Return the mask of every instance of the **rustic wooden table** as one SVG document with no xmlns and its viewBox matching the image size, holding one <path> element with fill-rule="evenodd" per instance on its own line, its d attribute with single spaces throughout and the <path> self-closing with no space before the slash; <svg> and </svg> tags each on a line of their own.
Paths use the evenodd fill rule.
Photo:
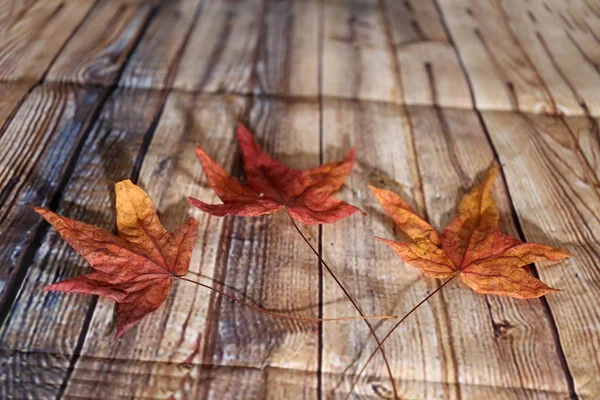
<svg viewBox="0 0 600 400">
<path fill-rule="evenodd" d="M 234 133 L 237 118 L 245 119 L 265 149 L 293 167 L 302 168 L 340 158 L 352 145 L 357 148 L 357 165 L 340 196 L 370 213 L 320 227 L 303 228 L 368 314 L 403 314 L 440 284 L 404 264 L 372 235 L 394 237 L 393 226 L 366 187 L 368 182 L 392 186 L 440 228 L 454 215 L 459 198 L 494 160 L 499 160 L 503 173 L 495 188 L 505 231 L 523 239 L 568 248 L 574 257 L 557 265 L 535 265 L 537 275 L 562 291 L 532 302 L 476 294 L 456 280 L 435 296 L 395 333 L 385 345 L 402 399 L 600 399 L 600 130 L 600 3 L 595 0 L 164 0 L 0 0 L 0 399 L 100 398 L 279 399 L 341 398 L 375 345 L 362 321 L 317 324 L 276 319 L 255 312 L 186 282 L 177 282 L 166 304 L 113 345 L 113 302 L 88 296 L 41 292 L 42 286 L 86 271 L 88 266 L 26 203 L 44 206 L 71 217 L 114 230 L 114 182 L 130 177 L 153 197 L 167 228 L 173 229 L 190 214 L 200 220 L 200 235 L 191 266 L 192 277 L 267 308 L 305 317 L 357 315 L 328 275 L 322 277 L 319 264 L 282 214 L 259 218 L 213 218 L 189 207 L 185 195 L 216 202 L 192 149 L 198 142 L 228 170 L 241 176 L 241 160 Z M 356 388 L 356 398 L 381 398 L 392 393 L 379 355 Z M 376 323 L 378 335 L 384 336 L 394 322 Z"/>
</svg>

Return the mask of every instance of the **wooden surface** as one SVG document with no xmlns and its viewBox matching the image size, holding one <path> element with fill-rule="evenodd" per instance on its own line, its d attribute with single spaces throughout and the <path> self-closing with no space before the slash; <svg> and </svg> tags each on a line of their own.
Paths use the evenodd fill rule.
<svg viewBox="0 0 600 400">
<path fill-rule="evenodd" d="M 173 229 L 190 215 L 201 221 L 189 276 L 263 307 L 303 317 L 349 317 L 357 314 L 282 213 L 259 218 L 214 218 L 188 206 L 186 195 L 217 202 L 193 153 L 196 142 L 235 176 L 242 176 L 241 157 L 233 134 L 237 119 L 246 121 L 268 153 L 298 169 L 341 158 L 352 145 L 357 149 L 357 166 L 338 195 L 368 212 L 323 227 L 301 227 L 367 314 L 404 314 L 441 283 L 406 265 L 372 236 L 395 237 L 395 228 L 366 187 L 369 182 L 397 190 L 437 227 L 442 229 L 453 216 L 459 199 L 495 159 L 503 172 L 495 187 L 503 229 L 514 236 L 570 249 L 574 257 L 559 264 L 533 266 L 534 274 L 563 291 L 532 301 L 477 295 L 459 282 L 452 282 L 402 325 L 385 345 L 401 399 L 600 399 L 600 56 L 600 2 L 589 0 L 160 0 L 0 0 L 0 399 L 94 398 L 195 399 L 341 399 L 375 345 L 363 321 L 318 324 L 277 319 L 264 316 L 187 282 L 177 282 L 164 305 L 113 345 L 113 302 L 89 296 L 41 292 L 42 286 L 87 271 L 87 265 L 26 203 L 39 205 L 108 229 L 114 229 L 114 182 L 131 177 L 151 195 L 167 228 Z M 381 357 L 377 356 L 355 389 L 354 399 L 388 398 L 393 393 Z M 378 336 L 383 337 L 394 322 L 374 322 Z"/>
</svg>

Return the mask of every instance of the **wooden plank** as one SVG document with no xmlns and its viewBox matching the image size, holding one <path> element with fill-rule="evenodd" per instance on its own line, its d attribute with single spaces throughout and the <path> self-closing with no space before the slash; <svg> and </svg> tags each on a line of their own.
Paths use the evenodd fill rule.
<svg viewBox="0 0 600 400">
<path fill-rule="evenodd" d="M 185 51 L 174 84 L 176 88 L 191 91 L 221 92 L 234 93 L 247 93 L 251 91 L 257 44 L 263 28 L 264 5 L 262 0 L 242 0 L 234 2 L 223 0 L 212 0 L 205 3 Z"/>
<path fill-rule="evenodd" d="M 347 183 L 351 198 L 371 215 L 364 219 L 349 219 L 323 227 L 323 256 L 335 265 L 335 260 L 342 260 L 343 280 L 367 312 L 403 315 L 438 285 L 435 280 L 425 278 L 415 269 L 407 265 L 372 239 L 373 235 L 394 238 L 393 224 L 370 194 L 367 183 L 390 187 L 410 199 L 415 195 L 418 204 L 420 182 L 410 168 L 416 154 L 419 168 L 426 213 L 433 225 L 440 229 L 449 222 L 462 195 L 493 160 L 493 154 L 475 111 L 455 109 L 444 110 L 428 107 L 408 107 L 409 121 L 398 108 L 381 104 L 326 101 L 324 108 L 324 147 L 334 148 L 326 153 L 325 160 L 334 160 L 344 149 L 337 149 L 340 143 L 356 145 L 360 152 L 358 170 Z M 539 399 L 569 395 L 568 379 L 561 365 L 559 344 L 555 341 L 551 318 L 540 300 L 526 302 L 493 296 L 480 296 L 457 281 L 446 287 L 400 327 L 386 346 L 401 398 L 512 398 L 526 396 Z M 346 369 L 355 373 L 375 346 L 366 329 L 349 331 L 326 325 L 324 329 L 324 372 L 332 373 Z M 355 391 L 367 397 L 392 391 L 381 359 L 376 358 L 367 377 L 361 380 Z M 502 183 L 497 182 L 496 195 L 503 218 L 502 223 L 504 231 L 516 234 L 511 222 L 509 201 Z M 324 317 L 352 315 L 352 309 L 343 301 L 324 307 Z M 340 381 L 338 376 L 330 380 L 324 378 L 324 392 L 329 396 L 336 387 L 339 393 L 348 389 L 349 380 Z M 325 283 L 325 304 L 336 298 L 334 285 Z M 386 322 L 377 331 L 384 336 L 391 324 Z M 411 152 L 413 135 L 416 153 Z"/>
<path fill-rule="evenodd" d="M 174 84 L 176 88 L 191 91 L 246 94 L 251 93 L 316 98 L 318 94 L 318 76 L 319 6 L 317 0 L 246 0 L 235 2 L 224 0 L 205 1 L 183 55 Z"/>
<path fill-rule="evenodd" d="M 0 18 L 0 81 L 14 81 L 21 80 L 38 82 L 47 70 L 58 53 L 93 5 L 94 0 L 45 0 L 43 1 L 10 1 L 2 6 L 2 18 Z"/>
<path fill-rule="evenodd" d="M 457 380 L 461 385 L 457 394 L 462 398 L 498 397 L 502 392 L 511 397 L 523 397 L 528 389 L 535 389 L 537 393 L 528 395 L 535 398 L 569 395 L 568 372 L 561 368 L 561 348 L 554 335 L 552 318 L 542 300 L 524 301 L 497 296 L 481 296 L 458 282 L 442 292 L 439 299 L 448 311 L 448 332 L 453 354 Z M 494 159 L 493 152 L 476 113 L 468 110 L 411 107 L 409 111 L 414 132 L 415 144 L 429 221 L 440 231 L 449 223 L 463 194 L 481 177 Z M 496 182 L 494 194 L 501 214 L 501 230 L 514 236 L 518 236 L 510 211 L 510 202 L 501 179 Z"/>
<path fill-rule="evenodd" d="M 163 89 L 171 86 L 175 71 L 180 61 L 184 48 L 187 43 L 194 23 L 198 18 L 198 14 L 204 6 L 205 0 L 172 0 L 163 3 L 152 20 L 148 29 L 128 61 L 119 84 L 120 86 L 153 89 Z"/>
<path fill-rule="evenodd" d="M 326 96 L 338 97 L 350 99 L 369 100 L 401 103 L 402 91 L 396 78 L 395 64 L 393 55 L 386 36 L 384 17 L 379 6 L 376 2 L 366 2 L 362 0 L 335 0 L 324 3 L 323 64 L 322 68 L 323 80 L 322 94 Z"/>
<path fill-rule="evenodd" d="M 391 38 L 398 61 L 403 90 L 404 103 L 411 105 L 435 105 L 459 108 L 473 108 L 472 101 L 467 80 L 462 69 L 454 48 L 447 35 L 442 21 L 433 0 L 419 0 L 405 1 L 385 0 L 383 10 L 390 28 Z"/>
<path fill-rule="evenodd" d="M 101 396 L 147 397 L 162 391 L 167 396 L 235 398 L 241 389 L 247 390 L 249 398 L 267 393 L 273 398 L 280 398 L 284 392 L 295 398 L 302 396 L 313 398 L 316 379 L 316 373 L 303 373 L 284 379 L 270 373 L 271 369 L 316 371 L 316 325 L 278 319 L 262 315 L 214 295 L 209 291 L 186 282 L 177 282 L 167 303 L 116 344 L 110 345 L 108 328 L 112 312 L 112 303 L 100 301 L 92 319 L 82 352 L 66 391 L 66 396 L 79 397 L 89 393 L 91 386 L 105 388 Z M 184 196 L 191 195 L 209 201 L 216 201 L 193 152 L 194 143 L 199 143 L 228 170 L 239 170 L 239 154 L 233 131 L 244 101 L 240 98 L 173 94 L 169 99 L 144 163 L 140 178 L 161 212 L 161 219 L 167 227 L 175 228 L 189 212 L 200 220 L 201 230 L 191 267 L 191 277 L 216 286 L 221 282 L 228 292 L 271 309 L 275 309 L 301 316 L 317 316 L 316 262 L 303 245 L 284 214 L 255 219 L 211 217 L 189 207 Z M 311 145 L 318 152 L 318 105 L 314 103 L 288 103 L 261 101 L 250 109 L 251 126 L 267 149 L 281 159 L 299 168 L 317 163 L 318 153 L 297 154 L 294 150 L 312 136 Z M 161 386 L 163 376 L 178 375 L 182 375 L 167 389 Z M 131 371 L 121 360 L 147 360 Z M 211 379 L 225 374 L 223 379 Z M 139 376 L 150 377 L 140 381 Z"/>
<path fill-rule="evenodd" d="M 558 331 L 560 340 L 573 381 L 576 393 L 582 398 L 597 398 L 600 394 L 600 383 L 597 378 L 600 374 L 600 338 L 597 333 L 600 325 L 600 311 L 591 304 L 596 304 L 600 292 L 599 247 L 595 239 L 600 232 L 599 218 L 600 200 L 598 193 L 598 121 L 580 117 L 560 118 L 545 116 L 521 115 L 510 113 L 485 112 L 483 116 L 502 163 L 508 186 L 522 229 L 527 239 L 566 248 L 573 253 L 572 258 L 557 265 L 541 265 L 538 271 L 542 280 L 563 291 L 547 297 Z"/>
<path fill-rule="evenodd" d="M 16 110 L 31 86 L 25 84 L 11 83 L 2 83 L 0 86 L 0 132 L 4 132 L 6 126 L 11 120 L 11 116 Z M 4 133 L 0 133 L 0 136 Z"/>
<path fill-rule="evenodd" d="M 470 0 L 451 1 L 438 0 L 445 22 L 458 49 L 472 83 L 478 109 L 495 110 L 520 110 L 525 112 L 576 115 L 586 114 L 588 108 L 593 115 L 600 113 L 600 98 L 595 88 L 600 85 L 597 63 L 598 33 L 590 27 L 600 25 L 600 15 L 589 11 L 586 2 L 567 3 L 558 1 L 542 2 L 523 2 L 514 0 L 499 2 L 481 2 Z"/>
<path fill-rule="evenodd" d="M 600 95 L 596 89 L 600 86 L 600 78 L 598 66 L 592 59 L 598 57 L 600 45 L 599 38 L 600 30 L 594 33 L 588 24 L 600 25 L 600 15 L 589 12 L 586 3 L 582 1 L 571 4 L 559 1 L 552 1 L 546 6 L 538 2 L 526 6 L 514 0 L 503 5 L 504 18 L 510 22 L 510 27 L 532 61 L 535 65 L 553 97 L 558 111 L 568 115 L 578 115 L 590 113 L 594 115 L 600 115 Z"/>
<path fill-rule="evenodd" d="M 201 368 L 190 368 L 200 363 L 206 336 L 206 321 L 209 307 L 213 307 L 210 292 L 187 282 L 176 281 L 170 296 L 165 304 L 116 343 L 111 344 L 113 303 L 101 298 L 94 312 L 82 351 L 66 390 L 66 395 L 74 397 L 89 395 L 90 388 L 104 387 L 108 392 L 97 393 L 102 397 L 138 397 L 149 396 L 157 391 L 170 390 L 171 385 L 162 388 L 162 376 L 173 376 L 175 393 L 184 390 L 194 394 L 208 385 L 203 374 L 194 379 L 194 372 L 205 374 Z M 169 229 L 175 229 L 189 212 L 199 219 L 202 226 L 190 268 L 189 278 L 212 277 L 214 265 L 218 262 L 224 220 L 212 218 L 190 208 L 184 195 L 196 196 L 210 201 L 214 196 L 207 184 L 193 150 L 196 143 L 201 142 L 227 169 L 238 156 L 234 137 L 231 129 L 237 117 L 237 111 L 243 103 L 222 98 L 217 100 L 203 99 L 197 100 L 190 95 L 172 94 L 168 100 L 145 158 L 140 175 L 140 183 L 149 194 L 160 213 L 161 222 Z M 174 375 L 179 370 L 180 378 Z"/>
<path fill-rule="evenodd" d="M 253 89 L 254 93 L 316 98 L 319 94 L 318 87 L 319 71 L 319 2 L 315 0 L 267 0 L 264 21 L 264 38 L 260 40 L 255 68 L 256 72 L 256 81 Z"/>
<path fill-rule="evenodd" d="M 409 193 L 419 193 L 408 118 L 397 105 L 369 102 L 359 102 L 337 99 L 325 99 L 323 107 L 323 141 L 325 162 L 337 159 L 352 145 L 358 150 L 355 171 L 345 183 L 345 190 L 338 196 L 360 207 L 368 213 L 368 217 L 352 216 L 336 223 L 323 226 L 322 241 L 323 255 L 366 314 L 393 314 L 402 315 L 425 296 L 427 290 L 434 287 L 434 283 L 423 279 L 417 270 L 404 267 L 394 254 L 382 248 L 373 236 L 392 237 L 392 225 L 370 193 L 367 183 L 390 184 L 409 199 L 415 198 Z M 442 388 L 431 385 L 422 386 L 418 381 L 439 382 L 453 382 L 453 377 L 445 376 L 445 361 L 443 325 L 438 326 L 435 307 L 430 302 L 416 316 L 405 324 L 386 343 L 386 352 L 398 383 L 400 398 L 438 398 L 446 392 Z M 323 324 L 322 391 L 324 397 L 342 396 L 348 391 L 351 380 L 340 380 L 338 373 L 356 374 L 376 345 L 364 323 L 357 321 L 345 329 L 333 324 Z M 367 377 L 356 386 L 356 393 L 367 398 L 393 393 L 381 356 L 376 356 L 367 372 Z M 323 286 L 323 317 L 354 316 L 356 312 L 330 278 L 325 276 Z M 383 337 L 395 322 L 375 323 L 379 337 Z"/>
<path fill-rule="evenodd" d="M 80 27 L 52 66 L 47 77 L 48 81 L 72 82 L 87 84 L 110 85 L 117 79 L 121 69 L 152 11 L 153 3 L 142 0 L 102 0 L 95 5 L 86 21 Z"/>
<path fill-rule="evenodd" d="M 61 386 L 70 373 L 69 368 L 81 334 L 89 322 L 86 315 L 96 302 L 95 297 L 54 292 L 42 293 L 42 287 L 47 284 L 88 271 L 85 261 L 70 248 L 52 229 L 43 238 L 25 277 L 23 285 L 13 306 L 0 332 L 0 361 L 3 373 L 0 379 L 1 398 L 14 397 L 55 398 L 61 391 Z M 56 209 L 61 214 L 109 229 L 114 225 L 114 182 L 131 176 L 144 139 L 160 106 L 162 99 L 160 93 L 138 92 L 117 92 L 108 101 L 83 147 L 82 153 Z M 73 140 L 74 133 L 65 129 L 60 136 L 62 146 L 54 146 L 55 151 L 45 151 L 50 160 L 59 160 L 68 143 Z M 30 226 L 40 223 L 40 218 L 30 211 L 23 212 L 23 225 Z M 38 164 L 45 171 L 57 169 L 52 162 Z M 33 191 L 43 187 L 35 181 L 28 185 Z M 51 99 L 61 98 L 55 94 L 44 96 Z M 72 115 L 73 111 L 66 108 L 64 116 Z M 78 114 L 72 125 L 84 118 Z M 76 133 L 81 129 L 71 129 Z"/>
<path fill-rule="evenodd" d="M 439 4 L 451 35 L 467 70 L 473 87 L 476 104 L 479 109 L 516 110 L 539 112 L 555 112 L 555 103 L 537 68 L 516 38 L 498 2 L 476 2 L 469 0 L 460 0 L 456 2 L 440 0 Z"/>
<path fill-rule="evenodd" d="M 25 204 L 47 205 L 59 189 L 65 174 L 69 173 L 71 158 L 77 155 L 79 145 L 84 138 L 97 104 L 100 99 L 100 92 L 96 90 L 77 90 L 67 87 L 55 87 L 39 86 L 26 98 L 0 136 L 0 218 L 2 222 L 0 230 L 0 246 L 3 256 L 3 261 L 0 267 L 0 302 L 3 307 L 7 300 L 6 296 L 25 256 L 25 251 L 31 243 L 41 223 L 39 219 Z M 9 104 L 16 106 L 18 95 L 3 104 L 2 113 L 6 115 L 10 109 Z"/>
</svg>

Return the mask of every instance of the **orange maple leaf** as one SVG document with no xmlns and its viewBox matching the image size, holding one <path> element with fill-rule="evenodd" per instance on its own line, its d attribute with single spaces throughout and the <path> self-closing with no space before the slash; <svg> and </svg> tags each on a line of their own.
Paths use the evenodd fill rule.
<svg viewBox="0 0 600 400">
<path fill-rule="evenodd" d="M 161 224 L 152 202 L 146 192 L 128 180 L 115 184 L 118 237 L 98 227 L 58 215 L 44 208 L 34 207 L 77 252 L 83 256 L 94 270 L 90 273 L 45 286 L 43 291 L 55 291 L 81 293 L 97 295 L 111 299 L 117 303 L 116 314 L 117 339 L 149 313 L 154 312 L 167 297 L 171 289 L 173 276 L 182 276 L 187 273 L 198 230 L 198 222 L 193 218 L 189 218 L 175 233 L 168 232 Z"/>
<path fill-rule="evenodd" d="M 208 204 L 194 198 L 188 198 L 191 204 L 205 212 L 217 216 L 235 215 L 242 216 L 256 216 L 274 213 L 284 209 L 295 219 L 306 224 L 317 224 L 334 222 L 351 215 L 360 209 L 333 197 L 332 193 L 339 189 L 351 171 L 354 160 L 354 149 L 350 150 L 344 161 L 326 164 L 304 171 L 292 169 L 273 159 L 256 144 L 252 135 L 245 126 L 239 123 L 236 134 L 241 148 L 247 185 L 243 185 L 221 168 L 199 145 L 196 149 L 196 154 L 202 165 L 210 186 L 224 204 Z"/>
<path fill-rule="evenodd" d="M 498 167 L 494 165 L 483 182 L 465 195 L 459 205 L 457 217 L 449 224 L 441 235 L 428 223 L 416 215 L 408 203 L 395 193 L 370 186 L 373 192 L 386 211 L 412 242 L 408 243 L 398 242 L 381 238 L 377 238 L 392 248 L 405 262 L 420 269 L 426 276 L 436 278 L 448 278 L 459 274 L 462 281 L 478 293 L 504 295 L 523 299 L 539 297 L 556 290 L 548 286 L 530 274 L 523 266 L 542 260 L 558 261 L 571 256 L 568 251 L 534 243 L 524 243 L 499 231 L 499 215 L 495 201 L 492 195 L 492 187 L 498 173 Z"/>
</svg>

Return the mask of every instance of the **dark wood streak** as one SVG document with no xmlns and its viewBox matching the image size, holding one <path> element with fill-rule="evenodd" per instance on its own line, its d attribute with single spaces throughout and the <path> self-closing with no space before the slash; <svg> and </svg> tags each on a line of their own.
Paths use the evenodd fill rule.
<svg viewBox="0 0 600 400">
<path fill-rule="evenodd" d="M 520 53 L 524 58 L 526 62 L 534 73 L 535 77 L 541 85 L 543 91 L 550 103 L 554 114 L 558 113 L 557 107 L 552 95 L 545 81 L 533 62 L 519 41 L 511 26 L 505 10 L 499 0 L 495 0 L 496 6 L 500 12 L 505 30 L 509 33 L 512 43 L 518 48 Z M 528 82 L 533 86 L 535 86 L 535 82 Z"/>
<path fill-rule="evenodd" d="M 319 116 L 319 163 L 322 164 L 324 159 L 324 123 L 323 118 L 324 110 L 323 87 L 324 49 L 325 19 L 325 0 L 318 0 L 318 19 L 318 28 L 319 32 L 318 37 L 318 94 Z M 317 328 L 317 370 L 316 395 L 318 400 L 321 400 L 323 396 L 323 368 L 324 346 L 324 335 L 323 322 L 319 322 Z M 324 318 L 324 310 L 323 306 L 324 300 L 324 267 L 320 259 L 317 264 L 318 274 L 318 318 Z M 320 225 L 318 228 L 318 245 L 317 249 L 322 258 L 323 250 L 323 229 Z"/>
<path fill-rule="evenodd" d="M 223 25 L 223 30 L 218 40 L 212 50 L 209 60 L 210 60 L 200 80 L 196 86 L 198 91 L 202 91 L 210 79 L 214 68 L 218 65 L 226 45 L 230 38 L 232 29 L 232 25 L 236 15 L 231 11 L 227 11 Z"/>
<path fill-rule="evenodd" d="M 568 366 L 565 353 L 560 340 L 557 324 L 549 304 L 544 296 L 541 301 L 543 305 L 543 310 L 551 324 L 551 330 L 555 345 L 567 383 L 570 397 L 576 396 L 573 376 Z M 456 46 L 452 37 L 446 21 L 438 3 L 439 0 L 434 0 L 435 5 L 438 12 L 447 35 L 454 49 L 468 84 L 469 90 L 473 104 L 475 105 L 475 95 L 474 88 L 459 50 Z M 511 218 L 520 239 L 524 240 L 525 236 L 516 211 L 512 197 L 507 184 L 507 179 L 503 168 L 500 168 L 504 189 L 508 197 L 508 203 L 511 214 Z M 480 110 L 475 107 L 475 111 L 484 134 L 487 141 L 496 161 L 501 165 L 500 158 L 484 120 Z M 534 264 L 531 269 L 535 276 L 539 276 Z"/>
<path fill-rule="evenodd" d="M 62 398 L 67 387 L 81 353 L 88 332 L 92 317 L 96 307 L 97 299 L 95 298 L 90 305 L 80 332 L 74 352 L 71 358 L 70 362 L 59 391 L 57 395 L 57 399 Z M 135 42 L 124 57 L 124 61 L 117 72 L 110 89 L 106 91 L 105 97 L 101 100 L 97 111 L 99 116 L 101 111 L 111 95 L 117 90 L 118 83 L 132 54 L 146 31 L 150 25 L 151 21 L 156 17 L 159 7 L 155 5 L 150 12 L 148 17 L 140 30 Z M 159 109 L 159 114 L 155 118 L 150 129 L 145 136 L 138 157 L 144 157 L 148 147 L 163 109 L 167 93 L 163 93 L 162 103 Z M 141 160 L 137 159 L 132 172 L 134 180 L 137 180 L 141 164 Z"/>
<path fill-rule="evenodd" d="M 554 56 L 548 47 L 547 43 L 539 31 L 535 33 L 539 41 L 555 69 L 560 76 L 567 85 L 571 91 L 573 95 L 580 105 L 584 111 L 586 115 L 590 116 L 589 108 L 585 102 L 578 93 L 573 85 L 567 77 L 559 66 Z"/>
<path fill-rule="evenodd" d="M 250 91 L 256 86 L 260 88 L 261 85 L 257 67 L 260 56 L 260 54 L 265 52 L 265 46 L 264 39 L 266 30 L 265 23 L 266 16 L 267 10 L 267 0 L 262 0 L 260 16 L 257 22 L 259 25 L 259 29 L 254 51 L 252 62 L 252 67 L 250 76 L 248 84 Z"/>
<path fill-rule="evenodd" d="M 219 332 L 219 322 L 220 318 L 223 313 L 223 297 L 212 291 L 209 296 L 209 303 L 207 309 L 206 321 L 204 331 L 201 360 L 203 365 L 207 365 L 206 369 L 207 373 L 211 373 L 217 350 L 217 344 Z M 215 262 L 215 268 L 212 277 L 213 280 L 219 282 L 225 282 L 228 274 L 229 259 L 234 257 L 239 258 L 242 254 L 237 254 L 234 250 L 235 246 L 231 238 L 239 236 L 239 230 L 243 228 L 243 223 L 236 223 L 237 217 L 233 216 L 228 218 L 223 224 L 223 228 L 219 240 L 219 246 Z M 239 176 L 242 172 L 242 167 L 239 156 L 240 152 L 237 148 L 235 151 L 237 160 L 232 167 L 231 176 Z M 201 386 L 198 393 L 198 399 L 207 399 L 211 392 L 211 384 L 209 380 L 206 384 Z M 246 113 L 250 107 L 246 107 Z M 231 14 L 227 16 L 231 19 Z"/>
<path fill-rule="evenodd" d="M 428 212 L 423 187 L 422 175 L 416 151 L 416 143 L 414 135 L 414 128 L 409 116 L 410 141 L 412 149 L 415 166 L 414 167 L 416 174 L 414 178 L 418 186 L 418 191 L 413 194 L 419 208 L 420 213 L 426 218 L 428 218 Z M 383 0 L 379 0 L 379 5 L 383 18 L 388 46 L 393 56 L 394 68 L 394 75 L 403 94 L 403 89 L 400 66 L 394 50 L 392 32 L 387 17 L 387 9 Z M 454 347 L 450 346 L 447 350 L 451 359 L 453 377 L 458 381 L 459 379 L 457 360 Z M 441 314 L 442 322 L 435 318 L 435 324 L 443 323 L 450 332 L 450 324 L 448 324 L 449 316 L 445 306 L 446 304 L 443 297 L 439 300 L 443 305 Z M 432 103 L 439 107 L 437 99 L 437 91 L 431 75 L 431 68 L 427 68 L 428 77 L 430 81 L 430 85 L 432 96 Z M 461 393 L 460 386 L 456 385 L 455 395 L 457 399 L 461 400 Z M 447 363 L 442 363 L 443 375 L 449 376 L 446 367 Z M 400 108 L 404 115 L 408 114 L 406 107 L 403 104 Z M 436 280 L 435 285 L 439 287 L 440 281 Z M 438 326 L 435 333 L 439 335 L 440 331 Z M 442 349 L 444 341 L 440 339 Z"/>
<path fill-rule="evenodd" d="M 434 108 L 444 139 L 449 150 L 448 155 L 463 187 L 467 186 L 469 182 L 467 175 L 457 157 L 456 146 L 451 136 L 449 126 L 442 109 L 438 104 L 438 100 L 437 91 L 433 74 L 432 68 L 430 63 L 426 63 L 425 67 L 427 72 Z"/>
<path fill-rule="evenodd" d="M 574 38 L 572 36 L 570 32 L 566 31 L 566 35 L 576 48 L 584 59 L 599 73 L 600 73 L 600 65 L 596 64 L 584 51 Z M 598 40 L 597 37 L 596 40 Z M 573 89 L 572 86 L 571 89 Z"/>
<path fill-rule="evenodd" d="M 200 1 L 196 9 L 193 17 L 193 21 L 188 30 L 182 43 L 175 56 L 167 74 L 165 78 L 165 87 L 171 88 L 173 83 L 184 53 L 187 46 L 189 45 L 191 34 L 196 27 L 202 11 L 203 10 L 204 2 Z"/>
<path fill-rule="evenodd" d="M 357 65 L 362 65 L 363 61 L 361 54 L 360 43 L 358 39 L 357 26 L 361 14 L 361 10 L 357 3 L 351 2 L 350 5 L 350 17 L 347 22 L 348 22 L 349 35 L 347 39 L 351 47 L 354 54 L 354 57 L 357 61 Z M 353 97 L 357 97 L 360 92 L 363 78 L 360 68 L 353 68 L 354 73 L 352 79 L 353 90 L 354 94 Z"/>
<path fill-rule="evenodd" d="M 0 326 L 4 325 L 22 284 L 28 269 L 33 261 L 34 252 L 41 244 L 48 230 L 47 224 L 43 224 L 25 207 L 17 207 L 15 203 L 18 199 L 22 202 L 33 202 L 37 204 L 44 204 L 51 209 L 55 208 L 59 201 L 66 183 L 76 164 L 86 138 L 91 128 L 91 123 L 97 114 L 101 95 L 92 95 L 90 107 L 82 107 L 76 112 L 75 123 L 64 127 L 67 134 L 63 137 L 56 137 L 63 132 L 52 132 L 54 144 L 49 144 L 45 153 L 45 157 L 38 159 L 27 176 L 22 181 L 21 188 L 36 178 L 32 172 L 40 173 L 39 168 L 48 169 L 53 172 L 46 180 L 49 191 L 45 193 L 26 191 L 20 196 L 13 196 L 12 202 L 3 205 L 7 212 L 2 216 L 3 221 L 11 214 L 16 214 L 13 218 L 20 222 L 11 226 L 7 234 L 12 240 L 2 240 L 3 245 L 9 245 L 16 253 L 11 257 L 14 263 L 7 266 L 6 274 L 10 279 L 0 303 Z M 54 118 L 55 111 L 50 110 L 50 117 L 40 128 L 43 133 L 49 128 L 50 120 Z M 62 157 L 52 158 L 58 155 L 56 145 L 60 146 Z M 53 108 L 65 100 L 53 100 Z M 58 110 L 60 124 L 60 116 L 66 105 L 62 103 L 61 110 Z M 72 139 L 71 146 L 66 145 L 62 141 Z M 47 147 L 47 142 L 40 142 L 39 146 Z M 55 163 L 59 168 L 50 168 Z"/>
<path fill-rule="evenodd" d="M 505 72 L 499 64 L 495 56 L 493 51 L 490 49 L 489 45 L 479 29 L 475 27 L 474 32 L 476 36 L 480 41 L 493 64 L 497 73 L 501 75 L 506 85 L 507 91 L 508 96 L 514 111 L 519 111 L 519 104 L 518 99 L 515 92 L 513 83 L 509 79 Z M 468 75 L 468 74 L 465 70 L 465 74 Z"/>
<path fill-rule="evenodd" d="M 564 375 L 567 383 L 570 398 L 577 398 L 572 372 L 570 370 L 560 338 L 559 332 L 555 317 L 549 304 L 545 296 L 540 299 L 543 306 L 543 310 L 547 317 L 551 325 L 551 332 Z M 526 237 L 522 228 L 521 222 L 515 208 L 513 199 L 507 183 L 507 178 L 504 169 L 500 167 L 500 172 L 502 179 L 501 181 L 509 199 L 509 205 L 512 221 L 518 234 L 519 239 L 525 241 Z M 501 165 L 501 160 L 496 148 L 493 143 L 487 126 L 480 112 L 477 113 L 486 138 L 493 152 L 495 160 Z M 539 274 L 534 263 L 528 267 L 535 277 L 539 279 Z"/>
<path fill-rule="evenodd" d="M 409 117 L 408 122 L 410 130 L 410 141 L 414 157 L 414 165 L 412 166 L 414 170 L 414 176 L 412 177 L 415 183 L 412 192 L 413 196 L 421 214 L 426 218 L 428 217 L 428 213 L 425 204 L 423 188 L 422 176 L 419 169 L 419 165 L 417 161 L 414 136 L 414 130 Z M 404 93 L 404 88 L 401 75 L 401 67 L 395 52 L 392 31 L 388 20 L 386 17 L 389 13 L 383 0 L 379 0 L 378 2 L 380 10 L 382 14 L 385 31 L 387 45 L 392 58 L 394 78 L 402 94 Z M 402 101 L 403 105 L 398 106 L 403 116 L 408 114 L 406 107 Z"/>
</svg>

